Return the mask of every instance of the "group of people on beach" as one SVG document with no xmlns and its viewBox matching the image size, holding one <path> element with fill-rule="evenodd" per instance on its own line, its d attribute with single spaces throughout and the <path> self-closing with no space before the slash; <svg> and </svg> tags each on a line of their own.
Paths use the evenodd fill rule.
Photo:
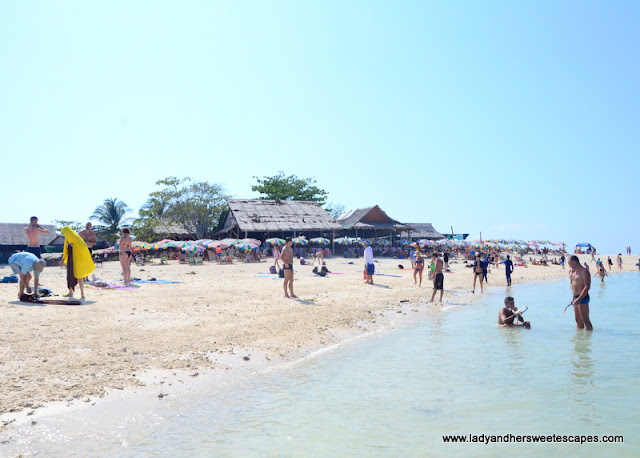
<svg viewBox="0 0 640 458">
<path fill-rule="evenodd" d="M 589 308 L 590 299 L 589 292 L 591 285 L 591 275 L 588 269 L 581 264 L 579 259 L 575 254 L 569 257 L 568 264 L 570 269 L 569 274 L 570 283 L 573 295 L 571 302 L 567 307 L 573 306 L 576 324 L 579 329 L 593 330 L 593 326 L 590 320 Z M 530 322 L 526 321 L 522 318 L 522 314 L 515 305 L 515 301 L 513 297 L 509 296 L 504 299 L 504 306 L 500 311 L 498 315 L 498 324 L 505 326 L 522 326 L 527 329 L 531 327 Z"/>
<path fill-rule="evenodd" d="M 62 260 L 62 264 L 67 266 L 67 281 L 68 293 L 62 296 L 72 299 L 76 286 L 80 288 L 81 300 L 85 299 L 84 283 L 95 267 L 92 258 L 92 250 L 97 241 L 97 237 L 92 228 L 92 224 L 87 222 L 84 230 L 77 233 L 67 225 L 59 229 L 65 238 Z M 47 263 L 42 258 L 40 235 L 49 234 L 48 230 L 39 225 L 37 217 L 32 216 L 28 225 L 24 230 L 27 240 L 27 249 L 23 252 L 18 252 L 9 257 L 9 265 L 15 275 L 19 276 L 19 286 L 18 297 L 20 301 L 26 299 L 30 301 L 40 297 L 39 278 Z M 134 261 L 132 245 L 133 241 L 129 228 L 123 228 L 121 237 L 118 241 L 119 256 L 125 284 L 131 284 L 131 268 L 130 264 Z M 33 288 L 30 287 L 33 279 Z"/>
</svg>

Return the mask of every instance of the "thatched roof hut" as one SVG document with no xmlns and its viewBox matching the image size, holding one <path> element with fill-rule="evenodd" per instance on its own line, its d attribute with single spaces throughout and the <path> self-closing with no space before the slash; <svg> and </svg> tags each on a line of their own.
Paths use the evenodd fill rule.
<svg viewBox="0 0 640 458">
<path fill-rule="evenodd" d="M 330 234 L 342 228 L 319 203 L 306 201 L 255 200 L 243 199 L 232 199 L 228 201 L 229 210 L 222 214 L 219 229 L 215 235 L 220 236 L 228 235 L 238 237 L 256 236 L 261 239 L 267 235 L 291 235 L 295 236 L 303 234 L 309 236 L 314 236 L 322 234 Z"/>
<path fill-rule="evenodd" d="M 436 230 L 431 223 L 407 223 L 412 229 L 408 236 L 415 239 L 439 240 L 445 238 L 445 236 Z"/>
<path fill-rule="evenodd" d="M 336 219 L 342 228 L 349 231 L 350 235 L 365 235 L 368 233 L 376 236 L 393 232 L 408 231 L 412 230 L 412 228 L 390 217 L 377 205 L 375 206 L 353 210 L 342 214 Z"/>
</svg>

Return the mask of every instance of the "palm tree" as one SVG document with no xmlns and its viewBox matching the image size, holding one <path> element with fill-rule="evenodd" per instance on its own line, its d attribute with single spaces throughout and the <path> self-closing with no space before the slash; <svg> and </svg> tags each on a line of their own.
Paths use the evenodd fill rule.
<svg viewBox="0 0 640 458">
<path fill-rule="evenodd" d="M 104 201 L 102 205 L 98 206 L 91 217 L 91 219 L 98 221 L 105 227 L 96 231 L 99 235 L 113 242 L 116 240 L 121 226 L 129 219 L 124 217 L 130 209 L 123 201 L 120 201 L 116 198 L 109 198 Z"/>
</svg>

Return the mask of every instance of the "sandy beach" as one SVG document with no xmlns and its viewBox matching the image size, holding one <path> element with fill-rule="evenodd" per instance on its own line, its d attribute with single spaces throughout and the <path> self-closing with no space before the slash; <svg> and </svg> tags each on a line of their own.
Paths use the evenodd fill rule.
<svg viewBox="0 0 640 458">
<path fill-rule="evenodd" d="M 375 286 L 364 285 L 362 278 L 362 259 L 327 258 L 327 267 L 332 273 L 324 277 L 314 276 L 311 266 L 295 266 L 295 291 L 299 299 L 283 299 L 282 280 L 268 273 L 272 261 L 225 265 L 210 263 L 194 266 L 172 262 L 162 266 L 159 262 L 133 267 L 133 276 L 145 280 L 153 278 L 181 283 L 140 283 L 130 289 L 87 289 L 85 304 L 78 306 L 25 304 L 17 301 L 18 284 L 0 284 L 0 302 L 2 309 L 0 360 L 0 426 L 9 427 L 12 415 L 28 415 L 54 401 L 73 403 L 89 402 L 113 392 L 139 390 L 162 393 L 166 378 L 179 373 L 182 378 L 193 379 L 209 373 L 226 373 L 295 359 L 351 336 L 380 328 L 403 319 L 425 319 L 444 310 L 440 303 L 428 304 L 432 290 L 425 274 L 422 287 L 414 286 L 412 270 L 398 270 L 398 263 L 410 268 L 409 260 L 377 258 Z M 479 288 L 471 295 L 472 270 L 459 260 L 451 263 L 451 272 L 445 275 L 444 306 L 464 306 L 480 296 Z M 513 284 L 553 281 L 567 277 L 569 271 L 557 266 L 515 267 Z M 53 291 L 58 300 L 65 291 L 65 269 L 48 266 L 41 277 L 43 285 Z M 96 277 L 117 285 L 121 273 L 119 262 L 105 262 L 95 270 Z M 503 266 L 489 272 L 489 287 L 505 286 Z M 623 272 L 636 271 L 638 256 L 623 256 Z M 10 275 L 10 268 L 0 268 L 0 276 Z M 496 294 L 496 314 L 503 298 Z M 567 280 L 567 297 L 559 300 L 568 302 L 570 294 Z M 590 256 L 582 255 L 581 261 L 590 260 Z"/>
</svg>

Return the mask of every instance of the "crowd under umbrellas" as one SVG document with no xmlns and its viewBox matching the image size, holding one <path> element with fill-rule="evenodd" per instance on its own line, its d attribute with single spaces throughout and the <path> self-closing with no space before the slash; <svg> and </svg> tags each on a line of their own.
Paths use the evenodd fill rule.
<svg viewBox="0 0 640 458">
<path fill-rule="evenodd" d="M 561 253 L 566 252 L 566 244 L 562 242 L 552 242 L 548 240 L 540 240 L 528 241 L 508 239 L 469 240 L 455 240 L 443 239 L 437 240 L 423 239 L 415 241 L 406 238 L 398 239 L 393 242 L 387 238 L 369 239 L 358 237 L 339 237 L 332 240 L 321 237 L 307 239 L 303 236 L 299 236 L 291 239 L 295 248 L 315 250 L 333 247 L 343 248 L 345 255 L 348 249 L 358 247 L 369 244 L 381 255 L 392 255 L 410 250 L 418 246 L 424 251 L 439 252 L 448 252 L 466 256 L 478 252 L 494 252 L 519 255 L 530 253 Z M 147 255 L 159 254 L 168 250 L 183 252 L 187 254 L 202 254 L 206 251 L 219 249 L 237 252 L 253 252 L 261 250 L 266 253 L 270 248 L 284 246 L 285 239 L 274 237 L 263 241 L 253 238 L 238 239 L 232 238 L 227 238 L 220 240 L 205 239 L 185 241 L 178 241 L 167 239 L 150 243 L 137 240 L 133 242 L 133 249 L 135 253 Z M 112 255 L 117 254 L 117 248 L 113 246 L 108 248 L 92 251 L 95 256 Z M 49 257 L 56 259 L 56 255 Z"/>
</svg>

